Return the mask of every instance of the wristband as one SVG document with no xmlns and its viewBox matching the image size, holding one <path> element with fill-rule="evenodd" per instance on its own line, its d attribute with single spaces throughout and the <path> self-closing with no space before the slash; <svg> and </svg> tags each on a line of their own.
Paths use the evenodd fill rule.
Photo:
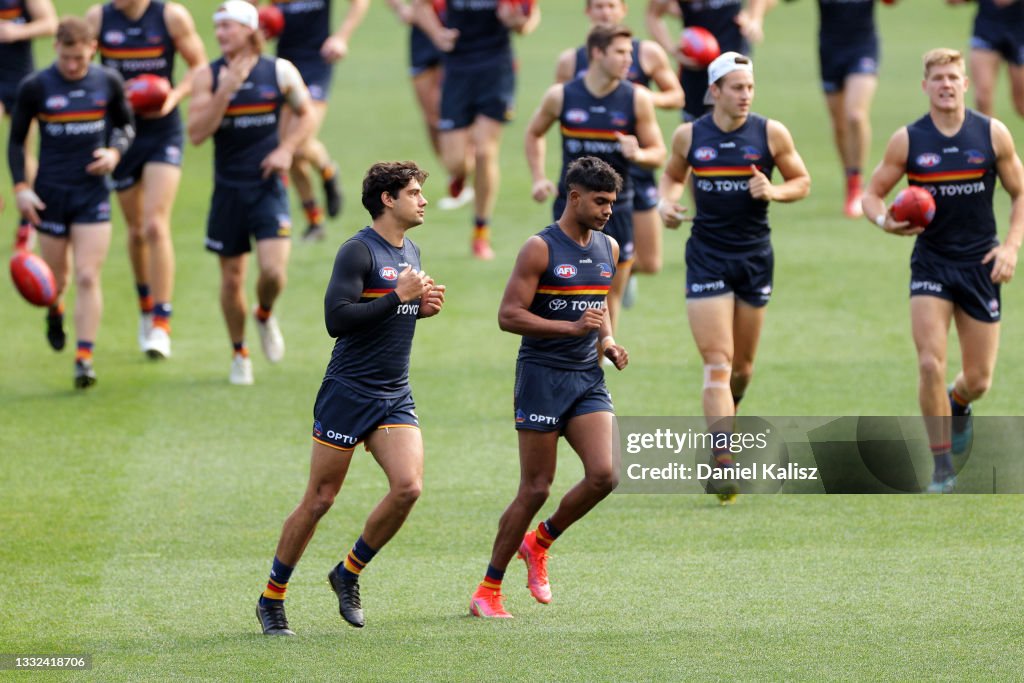
<svg viewBox="0 0 1024 683">
<path fill-rule="evenodd" d="M 884 229 L 886 222 L 886 215 L 883 213 L 876 217 L 874 221 L 878 227 Z"/>
<path fill-rule="evenodd" d="M 602 353 L 607 350 L 607 348 L 614 345 L 615 341 L 612 335 L 607 335 L 601 339 L 600 344 L 601 349 Z"/>
</svg>

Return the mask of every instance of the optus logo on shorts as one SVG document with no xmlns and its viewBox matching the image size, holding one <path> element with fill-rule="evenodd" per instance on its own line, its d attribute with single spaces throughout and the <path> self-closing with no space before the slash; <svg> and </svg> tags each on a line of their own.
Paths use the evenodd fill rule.
<svg viewBox="0 0 1024 683">
<path fill-rule="evenodd" d="M 382 279 L 389 281 L 393 281 L 397 280 L 398 276 L 398 272 L 396 268 L 389 266 L 385 266 L 380 269 L 379 274 Z"/>
<path fill-rule="evenodd" d="M 577 275 L 577 268 L 571 264 L 562 264 L 554 267 L 554 274 L 558 277 L 564 279 L 571 279 Z"/>
</svg>

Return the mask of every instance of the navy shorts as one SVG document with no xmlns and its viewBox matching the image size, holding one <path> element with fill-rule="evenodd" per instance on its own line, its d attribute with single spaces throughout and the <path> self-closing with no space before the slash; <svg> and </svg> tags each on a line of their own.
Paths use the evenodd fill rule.
<svg viewBox="0 0 1024 683">
<path fill-rule="evenodd" d="M 1018 66 L 1024 65 L 1024 26 L 1018 25 L 996 25 L 976 21 L 970 43 L 971 49 L 993 51 L 999 53 L 1008 63 Z"/>
<path fill-rule="evenodd" d="M 877 39 L 873 37 L 854 47 L 836 48 L 822 46 L 819 50 L 820 71 L 823 91 L 827 94 L 841 92 L 844 88 L 845 81 L 848 76 L 859 74 L 877 75 L 878 71 L 879 50 Z"/>
<path fill-rule="evenodd" d="M 911 260 L 910 296 L 934 296 L 951 302 L 973 318 L 982 322 L 999 322 L 1001 318 L 1001 286 L 991 281 L 991 272 L 995 262 L 986 264 L 976 263 L 961 264 L 915 253 Z"/>
<path fill-rule="evenodd" d="M 311 98 L 315 101 L 326 102 L 329 96 L 333 74 L 333 65 L 326 62 L 320 58 L 305 60 L 292 60 L 303 79 L 309 91 Z"/>
<path fill-rule="evenodd" d="M 611 218 L 605 226 L 603 232 L 615 239 L 619 246 L 619 255 L 618 260 L 619 264 L 633 260 L 635 253 L 633 217 L 633 198 L 623 201 L 618 201 L 614 204 Z M 559 193 L 552 207 L 554 222 L 558 221 L 564 211 L 567 199 Z"/>
<path fill-rule="evenodd" d="M 505 124 L 514 118 L 515 96 L 515 70 L 512 61 L 508 60 L 493 68 L 485 69 L 456 69 L 446 66 L 442 87 L 440 110 L 439 131 L 457 130 L 468 127 L 481 115 Z"/>
<path fill-rule="evenodd" d="M 685 253 L 686 271 L 686 299 L 708 298 L 732 292 L 739 299 L 754 307 L 763 307 L 769 302 L 773 284 L 774 254 L 771 246 L 744 253 L 723 252 L 709 247 L 691 236 L 687 241 Z"/>
<path fill-rule="evenodd" d="M 524 429 L 545 432 L 557 431 L 563 433 L 570 420 L 574 417 L 596 412 L 614 412 L 611 397 L 605 385 L 603 370 L 598 366 L 582 370 L 570 370 L 543 366 L 525 361 L 517 361 L 514 394 L 514 408 L 515 426 L 517 430 Z"/>
<path fill-rule="evenodd" d="M 420 28 L 413 26 L 410 32 L 410 75 L 414 77 L 431 68 L 440 66 L 443 54 Z"/>
<path fill-rule="evenodd" d="M 47 207 L 39 212 L 40 222 L 37 228 L 39 232 L 58 238 L 68 238 L 71 225 L 78 224 L 110 223 L 111 217 L 110 190 L 105 181 L 91 182 L 85 186 L 70 186 L 48 185 L 37 180 L 34 190 Z"/>
<path fill-rule="evenodd" d="M 634 211 L 639 212 L 655 209 L 659 199 L 657 181 L 652 171 L 631 165 L 629 174 L 633 185 L 633 195 L 632 206 Z"/>
<path fill-rule="evenodd" d="M 291 225 L 287 192 L 280 176 L 274 175 L 261 185 L 254 187 L 229 187 L 215 184 L 207 226 L 206 249 L 225 257 L 237 256 L 251 251 L 251 238 L 257 241 L 278 238 L 288 239 L 291 235 Z"/>
<path fill-rule="evenodd" d="M 411 390 L 396 398 L 387 399 L 367 397 L 351 390 L 338 381 L 326 379 L 319 390 L 314 407 L 312 437 L 317 442 L 339 450 L 352 450 L 375 430 L 395 427 L 400 428 L 419 428 Z"/>
<path fill-rule="evenodd" d="M 157 130 L 150 133 L 142 129 L 112 174 L 114 189 L 120 191 L 130 188 L 140 182 L 145 165 L 151 163 L 158 163 L 181 167 L 183 147 L 183 133 L 180 123 L 176 126 L 169 126 L 164 130 Z"/>
</svg>

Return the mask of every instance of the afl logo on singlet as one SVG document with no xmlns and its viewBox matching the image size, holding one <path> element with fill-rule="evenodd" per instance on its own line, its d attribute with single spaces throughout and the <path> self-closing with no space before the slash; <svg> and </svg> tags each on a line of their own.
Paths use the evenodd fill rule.
<svg viewBox="0 0 1024 683">
<path fill-rule="evenodd" d="M 589 118 L 589 114 L 585 110 L 579 109 L 570 109 L 565 114 L 566 122 L 578 124 L 586 122 Z"/>
<path fill-rule="evenodd" d="M 46 108 L 52 110 L 58 110 L 66 108 L 69 104 L 68 98 L 62 95 L 54 95 L 46 99 L 45 104 Z"/>
<path fill-rule="evenodd" d="M 916 161 L 919 166 L 926 168 L 930 168 L 938 165 L 941 161 L 940 155 L 933 153 L 924 153 L 917 157 Z"/>
<path fill-rule="evenodd" d="M 126 39 L 125 34 L 119 31 L 107 31 L 103 37 L 105 42 L 111 45 L 119 45 L 124 43 Z"/>
<path fill-rule="evenodd" d="M 717 157 L 717 151 L 710 147 L 701 147 L 694 151 L 694 158 L 699 161 L 711 161 Z"/>
<path fill-rule="evenodd" d="M 382 279 L 389 281 L 395 281 L 398 277 L 398 273 L 397 269 L 393 267 L 388 266 L 380 269 L 379 274 Z"/>
<path fill-rule="evenodd" d="M 554 267 L 554 274 L 558 277 L 564 279 L 570 279 L 576 276 L 577 272 L 577 268 L 570 264 L 562 264 Z"/>
</svg>

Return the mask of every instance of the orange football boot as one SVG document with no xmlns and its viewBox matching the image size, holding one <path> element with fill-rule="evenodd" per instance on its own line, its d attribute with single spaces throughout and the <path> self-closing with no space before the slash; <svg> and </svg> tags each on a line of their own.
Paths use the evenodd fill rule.
<svg viewBox="0 0 1024 683">
<path fill-rule="evenodd" d="M 542 604 L 550 603 L 552 596 L 547 569 L 548 552 L 536 542 L 536 531 L 531 531 L 525 535 L 517 553 L 519 558 L 524 560 L 527 566 L 528 576 L 527 586 L 535 599 Z"/>
<path fill-rule="evenodd" d="M 482 585 L 478 586 L 471 599 L 470 614 L 473 616 L 485 618 L 512 618 L 512 615 L 506 611 L 503 605 L 503 596 L 498 589 L 487 588 Z"/>
</svg>

